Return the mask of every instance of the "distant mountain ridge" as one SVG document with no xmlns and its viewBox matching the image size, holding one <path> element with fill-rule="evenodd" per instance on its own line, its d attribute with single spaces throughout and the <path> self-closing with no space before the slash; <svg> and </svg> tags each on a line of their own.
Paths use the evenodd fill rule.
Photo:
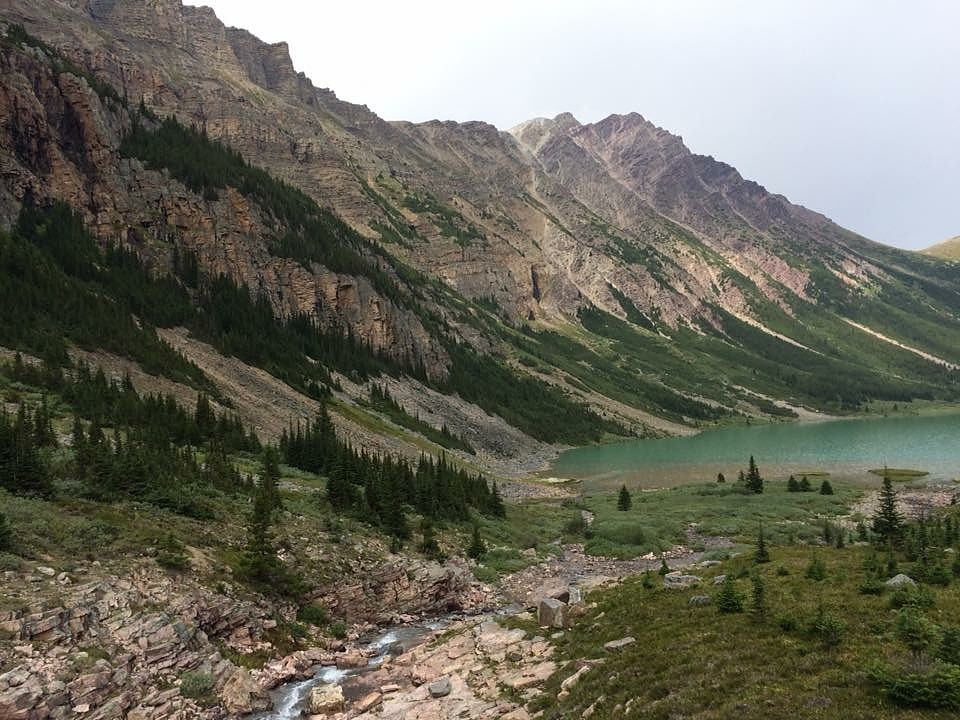
<svg viewBox="0 0 960 720">
<path fill-rule="evenodd" d="M 344 102 L 294 69 L 285 43 L 266 44 L 244 30 L 225 27 L 210 9 L 180 5 L 180 0 L 10 1 L 0 18 L 20 24 L 72 64 L 69 68 L 9 34 L 0 57 L 4 91 L 0 95 L 0 226 L 12 227 L 25 199 L 68 202 L 102 243 L 122 241 L 156 273 L 170 273 L 175 257 L 195 256 L 201 275 L 225 277 L 268 301 L 278 321 L 304 316 L 326 331 L 342 331 L 400 367 L 415 368 L 439 395 L 487 405 L 475 413 L 497 415 L 529 434 L 538 434 L 537 413 L 511 418 L 509 404 L 550 392 L 590 409 L 599 432 L 671 432 L 740 415 L 783 415 L 770 398 L 833 412 L 853 410 L 874 399 L 954 398 L 958 389 L 951 366 L 960 362 L 960 290 L 954 272 L 935 259 L 875 244 L 741 176 L 734 167 L 689 151 L 680 139 L 633 112 L 584 125 L 568 114 L 530 120 L 505 133 L 484 122 L 384 122 L 366 107 Z M 228 173 L 216 181 L 189 178 L 188 158 L 159 160 L 123 144 L 137 125 L 158 134 L 167 115 L 201 131 L 198 142 L 219 141 L 347 223 L 341 230 L 332 219 L 318 237 Z M 487 387 L 522 381 L 530 394 L 511 392 L 498 401 L 467 380 L 480 372 L 472 353 L 483 358 Z M 437 427 L 454 417 L 450 406 L 432 413 Z M 343 397 L 349 405 L 366 393 L 362 384 Z M 591 433 L 573 434 L 567 441 L 588 441 Z"/>
</svg>

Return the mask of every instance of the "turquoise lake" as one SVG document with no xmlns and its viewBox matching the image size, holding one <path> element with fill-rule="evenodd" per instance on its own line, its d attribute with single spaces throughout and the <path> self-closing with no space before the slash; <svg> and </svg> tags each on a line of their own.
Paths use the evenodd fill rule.
<svg viewBox="0 0 960 720">
<path fill-rule="evenodd" d="M 689 437 L 632 441 L 573 449 L 564 453 L 553 463 L 549 474 L 559 477 L 612 482 L 628 482 L 651 486 L 714 479 L 722 471 L 730 481 L 753 454 L 765 475 L 825 471 L 839 475 L 868 477 L 867 470 L 884 465 L 930 471 L 930 479 L 950 479 L 960 477 L 960 412 L 939 415 L 865 418 L 711 429 Z"/>
</svg>

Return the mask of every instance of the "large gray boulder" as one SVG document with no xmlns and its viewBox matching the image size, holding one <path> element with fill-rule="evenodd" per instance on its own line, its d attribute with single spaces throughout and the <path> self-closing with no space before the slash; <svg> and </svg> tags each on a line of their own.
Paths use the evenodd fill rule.
<svg viewBox="0 0 960 720">
<path fill-rule="evenodd" d="M 561 601 L 553 598 L 543 598 L 538 605 L 538 622 L 540 627 L 563 628 L 565 627 L 567 612 L 567 604 Z"/>
<path fill-rule="evenodd" d="M 450 678 L 448 677 L 442 677 L 428 685 L 428 691 L 431 697 L 436 698 L 444 697 L 450 694 L 452 688 Z"/>
<path fill-rule="evenodd" d="M 682 589 L 698 585 L 702 579 L 698 576 L 685 574 L 681 571 L 677 570 L 669 573 L 663 576 L 663 583 L 666 588 L 675 589 Z"/>
<path fill-rule="evenodd" d="M 907 575 L 900 573 L 885 582 L 886 587 L 891 588 L 896 588 L 907 585 L 911 586 L 916 585 L 915 581 Z"/>
</svg>

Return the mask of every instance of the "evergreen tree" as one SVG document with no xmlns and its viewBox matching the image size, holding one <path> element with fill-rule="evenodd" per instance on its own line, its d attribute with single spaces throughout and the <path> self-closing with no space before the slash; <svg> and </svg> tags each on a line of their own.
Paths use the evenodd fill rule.
<svg viewBox="0 0 960 720">
<path fill-rule="evenodd" d="M 501 518 L 506 517 L 506 510 L 496 480 L 492 484 L 490 508 L 490 513 L 492 516 Z"/>
<path fill-rule="evenodd" d="M 5 515 L 0 511 L 0 552 L 9 551 L 13 545 L 13 531 Z"/>
<path fill-rule="evenodd" d="M 486 554 L 487 550 L 486 546 L 480 534 L 479 524 L 474 523 L 471 542 L 467 552 L 468 557 L 478 560 Z"/>
<path fill-rule="evenodd" d="M 619 492 L 617 504 L 617 509 L 620 511 L 630 511 L 632 504 L 632 500 L 631 495 L 624 483 Z"/>
<path fill-rule="evenodd" d="M 788 477 L 787 488 L 788 492 L 800 492 L 800 486 L 793 474 Z"/>
<path fill-rule="evenodd" d="M 736 587 L 733 575 L 728 573 L 714 599 L 715 604 L 719 612 L 724 613 L 738 613 L 743 611 L 743 599 Z"/>
<path fill-rule="evenodd" d="M 419 548 L 422 553 L 428 557 L 434 559 L 440 559 L 443 555 L 435 536 L 433 523 L 430 518 L 424 518 L 421 523 L 421 531 L 422 539 Z"/>
<path fill-rule="evenodd" d="M 817 581 L 821 581 L 825 579 L 827 574 L 826 567 L 823 561 L 818 554 L 814 553 L 808 566 L 805 572 L 805 577 Z"/>
<path fill-rule="evenodd" d="M 726 481 L 724 474 L 720 471 L 717 476 L 717 478 L 716 482 L 719 484 L 724 484 Z"/>
<path fill-rule="evenodd" d="M 759 529 L 756 549 L 754 559 L 755 563 L 760 564 L 770 562 L 770 558 L 769 551 L 767 547 L 762 524 L 761 522 Z"/>
<path fill-rule="evenodd" d="M 262 591 L 283 595 L 294 595 L 300 588 L 300 580 L 284 568 L 276 553 L 271 528 L 273 524 L 278 503 L 277 489 L 271 464 L 271 454 L 268 450 L 264 457 L 264 466 L 261 472 L 261 481 L 256 488 L 247 528 L 248 538 L 240 564 L 240 573 L 251 584 Z"/>
<path fill-rule="evenodd" d="M 659 571 L 660 576 L 664 576 L 670 572 L 670 569 L 668 565 L 664 556 L 661 556 L 661 565 Z"/>
<path fill-rule="evenodd" d="M 799 485 L 799 492 L 808 492 L 812 491 L 812 485 L 805 474 L 801 479 Z"/>
<path fill-rule="evenodd" d="M 763 622 L 767 615 L 768 611 L 767 601 L 764 582 L 762 577 L 758 572 L 751 575 L 752 588 L 750 613 L 757 622 Z"/>
<path fill-rule="evenodd" d="M 746 488 L 752 493 L 759 494 L 763 492 L 763 481 L 753 456 L 751 455 L 749 459 L 749 465 L 745 481 Z"/>
<path fill-rule="evenodd" d="M 831 483 L 826 479 L 824 479 L 821 484 L 819 491 L 819 494 L 824 495 L 833 495 L 834 493 Z"/>
<path fill-rule="evenodd" d="M 899 542 L 903 527 L 903 520 L 897 507 L 897 495 L 889 475 L 885 473 L 879 496 L 879 507 L 874 517 L 872 530 L 886 543 L 895 544 Z"/>
<path fill-rule="evenodd" d="M 259 493 L 268 505 L 272 514 L 282 508 L 282 501 L 279 490 L 279 484 L 280 474 L 278 460 L 278 451 L 273 446 L 265 448 L 263 454 Z"/>
</svg>

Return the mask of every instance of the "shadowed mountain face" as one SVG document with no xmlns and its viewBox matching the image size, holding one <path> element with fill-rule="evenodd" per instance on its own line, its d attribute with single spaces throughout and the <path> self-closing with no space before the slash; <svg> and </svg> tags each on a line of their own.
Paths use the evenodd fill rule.
<svg viewBox="0 0 960 720">
<path fill-rule="evenodd" d="M 584 125 L 568 114 L 530 120 L 505 133 L 484 122 L 385 122 L 365 107 L 342 102 L 294 69 L 285 44 L 265 44 L 246 31 L 223 26 L 210 9 L 182 6 L 177 0 L 69 2 L 10 0 L 1 19 L 21 24 L 64 60 L 11 38 L 2 47 L 0 106 L 0 224 L 11 227 L 25 198 L 69 202 L 101 242 L 127 242 L 158 274 L 169 270 L 175 253 L 190 252 L 209 276 L 226 275 L 268 300 L 278 318 L 307 315 L 324 328 L 346 330 L 379 353 L 423 369 L 437 383 L 456 369 L 450 351 L 458 341 L 495 356 L 515 374 L 530 374 L 636 429 L 658 416 L 683 425 L 736 413 L 776 412 L 768 396 L 825 409 L 849 409 L 875 398 L 953 397 L 960 358 L 960 295 L 954 272 L 936 260 L 876 245 L 740 176 L 730 165 L 691 153 L 680 139 L 632 112 Z M 291 223 L 236 181 L 207 191 L 121 144 L 138 122 L 153 131 L 155 118 L 171 116 L 240 152 L 245 160 L 301 191 L 348 226 L 333 234 L 356 248 L 364 263 L 333 262 L 319 250 L 290 252 Z"/>
</svg>

